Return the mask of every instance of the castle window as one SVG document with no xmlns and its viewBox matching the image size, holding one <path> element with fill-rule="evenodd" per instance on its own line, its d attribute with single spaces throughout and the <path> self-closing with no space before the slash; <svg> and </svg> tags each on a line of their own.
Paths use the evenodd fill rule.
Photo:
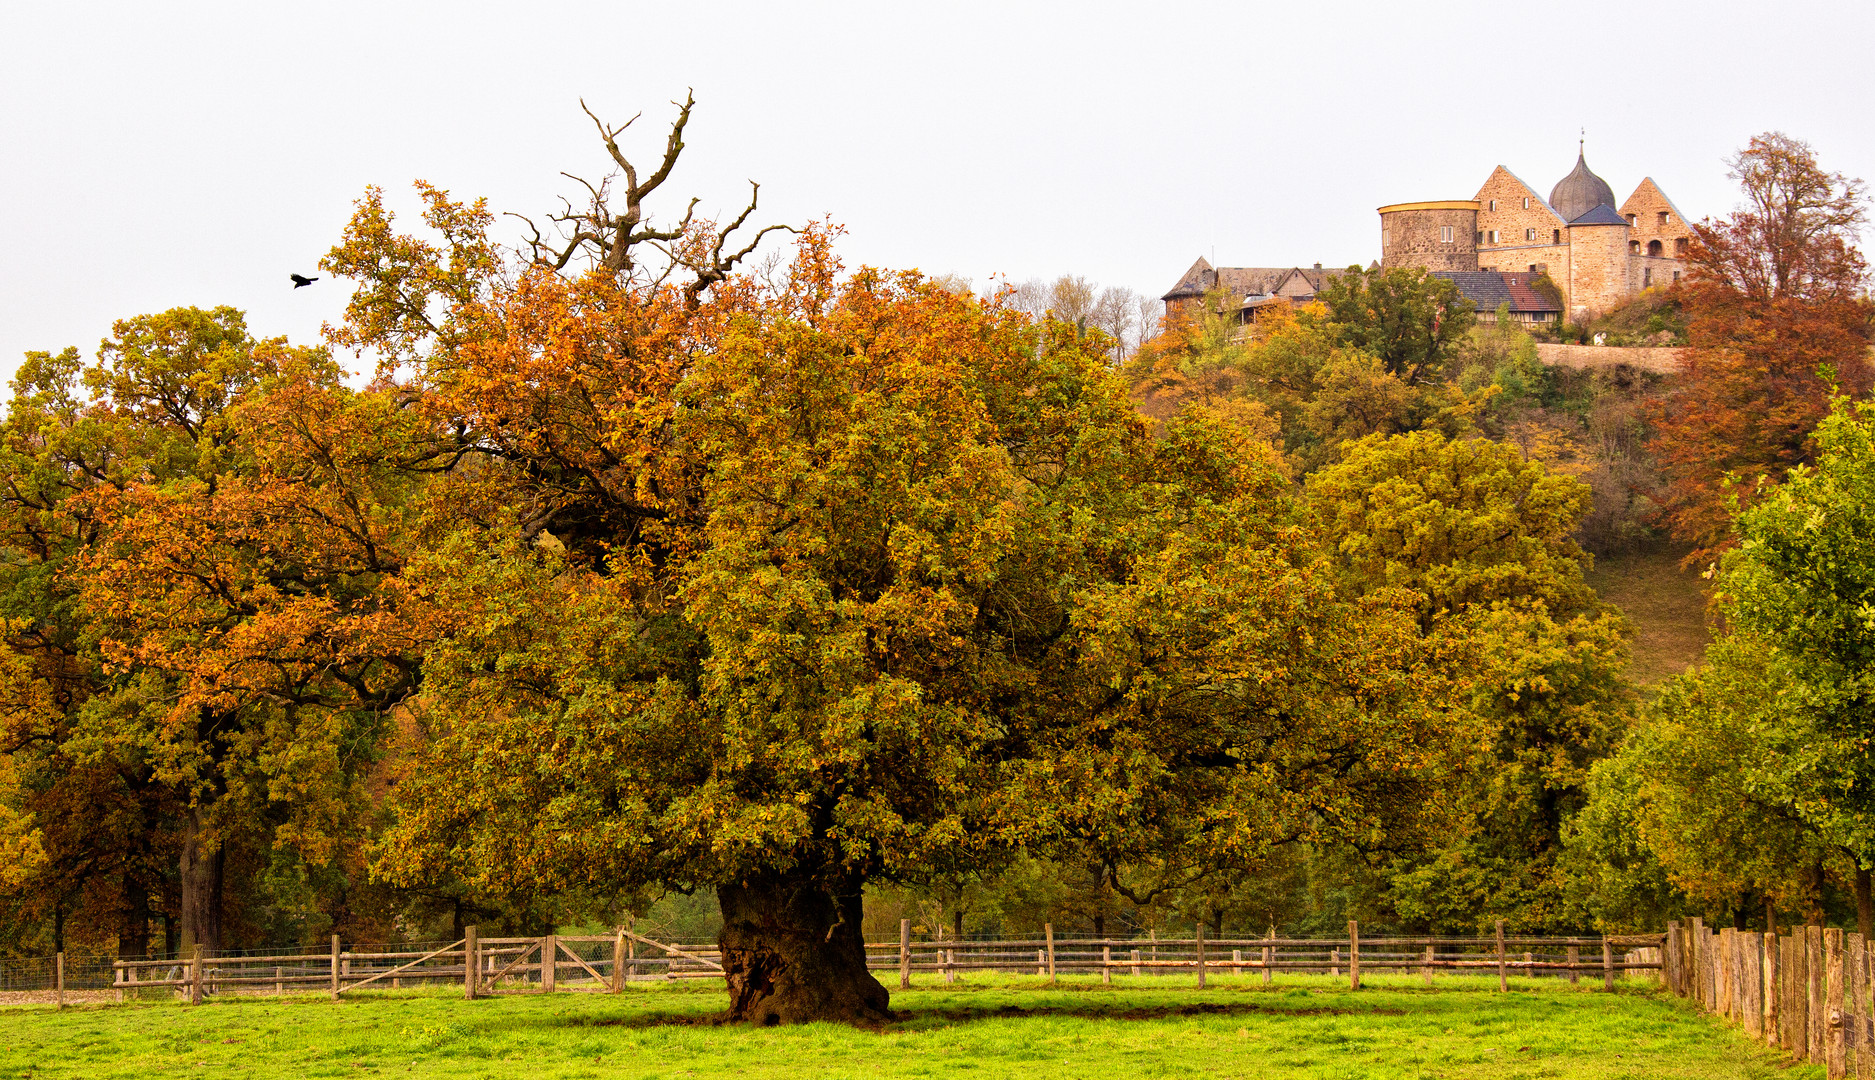
<svg viewBox="0 0 1875 1080">
<path fill-rule="evenodd" d="M 1484 243 L 1485 234 L 1483 230 L 1480 230 L 1476 232 L 1475 243 L 1481 245 Z"/>
<path fill-rule="evenodd" d="M 1495 212 L 1497 209 L 1497 200 L 1490 200 L 1488 204 L 1488 210 Z"/>
<path fill-rule="evenodd" d="M 1530 201 L 1528 197 L 1524 197 L 1522 200 L 1522 209 L 1529 209 Z"/>
<path fill-rule="evenodd" d="M 1384 227 L 1382 238 L 1383 244 L 1383 248 L 1390 244 L 1390 230 Z"/>
<path fill-rule="evenodd" d="M 1453 242 L 1453 230 L 1451 226 L 1443 226 L 1440 230 L 1440 239 L 1442 243 L 1449 243 Z"/>
<path fill-rule="evenodd" d="M 1681 279 L 1681 271 L 1676 270 L 1672 272 L 1672 281 L 1676 283 Z"/>
<path fill-rule="evenodd" d="M 1525 238 L 1527 242 L 1532 242 L 1536 240 L 1537 236 L 1537 230 L 1533 228 L 1527 228 L 1525 231 Z"/>
<path fill-rule="evenodd" d="M 1643 269 L 1643 287 L 1646 288 L 1651 286 L 1651 268 Z"/>
<path fill-rule="evenodd" d="M 1660 240 L 1655 239 L 1648 242 L 1647 249 L 1649 255 L 1657 257 L 1663 255 L 1663 246 Z"/>
<path fill-rule="evenodd" d="M 1675 258 L 1683 258 L 1687 253 L 1688 243 L 1687 238 L 1675 238 L 1674 244 Z"/>
<path fill-rule="evenodd" d="M 1631 228 L 1637 224 L 1637 215 L 1633 214 L 1629 214 L 1625 216 Z"/>
<path fill-rule="evenodd" d="M 1659 226 L 1664 227 L 1668 224 L 1668 211 L 1659 211 L 1657 214 L 1657 222 Z"/>
<path fill-rule="evenodd" d="M 1552 244 L 1561 244 L 1561 229 L 1554 229 L 1552 232 Z"/>
<path fill-rule="evenodd" d="M 1629 250 L 1631 255 L 1638 255 L 1640 252 L 1640 242 L 1637 240 L 1630 240 Z"/>
<path fill-rule="evenodd" d="M 1499 236 L 1499 232 L 1496 230 L 1492 230 L 1489 235 L 1490 243 L 1495 244 L 1500 243 Z"/>
</svg>

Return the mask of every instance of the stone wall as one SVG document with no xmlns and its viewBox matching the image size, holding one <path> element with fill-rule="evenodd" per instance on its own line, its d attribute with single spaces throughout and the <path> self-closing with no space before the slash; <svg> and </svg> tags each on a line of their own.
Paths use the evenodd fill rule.
<svg viewBox="0 0 1875 1080">
<path fill-rule="evenodd" d="M 1609 347 L 1539 343 L 1535 346 L 1541 363 L 1551 366 L 1593 370 L 1625 366 L 1654 374 L 1669 375 L 1678 373 L 1680 349 L 1675 347 Z"/>
<path fill-rule="evenodd" d="M 1540 245 L 1481 249 L 1478 254 L 1479 269 L 1507 272 L 1527 272 L 1535 265 L 1540 272 L 1546 273 L 1561 287 L 1567 279 L 1569 263 L 1569 248 L 1565 245 Z"/>
<path fill-rule="evenodd" d="M 1432 270 L 1463 271 L 1479 269 L 1475 241 L 1477 211 L 1448 204 L 1422 208 L 1407 204 L 1400 209 L 1383 208 L 1381 215 L 1383 234 L 1382 267 L 1414 266 Z M 1451 229 L 1451 241 L 1443 240 L 1441 229 Z"/>
<path fill-rule="evenodd" d="M 1540 196 L 1502 166 L 1497 166 L 1475 198 L 1480 204 L 1477 229 L 1484 235 L 1479 244 L 1480 268 L 1526 270 L 1528 262 L 1545 261 L 1536 259 L 1515 260 L 1491 259 L 1494 249 L 1505 247 L 1560 246 L 1560 232 L 1567 226 L 1547 205 Z M 1499 235 L 1495 244 L 1491 239 L 1493 231 Z M 1550 261 L 1560 269 L 1560 260 Z"/>
<path fill-rule="evenodd" d="M 1620 213 L 1631 221 L 1630 240 L 1638 242 L 1642 253 L 1647 253 L 1650 241 L 1661 242 L 1661 257 L 1680 260 L 1685 254 L 1684 242 L 1691 238 L 1690 224 L 1681 219 L 1666 196 L 1650 178 L 1645 178 L 1620 208 Z"/>
<path fill-rule="evenodd" d="M 1685 263 L 1678 259 L 1640 255 L 1630 255 L 1629 280 L 1630 295 L 1636 295 L 1646 288 L 1672 285 L 1685 270 Z"/>
<path fill-rule="evenodd" d="M 1610 311 L 1626 302 L 1630 295 L 1629 278 L 1628 227 L 1624 225 L 1577 225 L 1569 228 L 1566 235 L 1570 245 L 1570 263 L 1566 281 L 1558 281 L 1565 294 L 1565 308 L 1571 320 L 1579 320 L 1585 315 Z"/>
</svg>

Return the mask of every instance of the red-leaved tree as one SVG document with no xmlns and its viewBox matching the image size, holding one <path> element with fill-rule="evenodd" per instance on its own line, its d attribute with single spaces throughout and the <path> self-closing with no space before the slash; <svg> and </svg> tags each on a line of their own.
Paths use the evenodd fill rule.
<svg viewBox="0 0 1875 1080">
<path fill-rule="evenodd" d="M 1757 136 L 1728 163 L 1747 200 L 1729 217 L 1696 225 L 1684 295 L 1690 337 L 1677 390 L 1650 407 L 1651 445 L 1666 483 L 1660 495 L 1661 518 L 1674 538 L 1695 546 L 1689 561 L 1703 561 L 1730 542 L 1732 493 L 1748 494 L 1758 482 L 1776 483 L 1789 468 L 1814 459 L 1814 428 L 1826 413 L 1833 387 L 1860 394 L 1872 383 L 1869 353 L 1871 307 L 1865 291 L 1868 266 L 1855 244 L 1866 213 L 1863 181 L 1821 169 L 1809 144 L 1775 131 Z"/>
</svg>

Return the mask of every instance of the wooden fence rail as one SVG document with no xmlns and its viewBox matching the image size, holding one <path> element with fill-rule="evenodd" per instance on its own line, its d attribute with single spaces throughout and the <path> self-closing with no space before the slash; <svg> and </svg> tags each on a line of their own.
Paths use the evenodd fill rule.
<svg viewBox="0 0 1875 1080">
<path fill-rule="evenodd" d="M 1824 1065 L 1829 1079 L 1853 1077 L 1875 1080 L 1875 1008 L 1871 1002 L 1871 947 L 1859 933 L 1814 926 L 1795 927 L 1783 934 L 1725 928 L 1715 931 L 1698 919 L 1668 924 L 1662 972 L 1669 989 L 1770 1045 L 1784 1049 L 1797 1061 Z"/>
<path fill-rule="evenodd" d="M 910 986 L 912 975 L 938 975 L 948 984 L 970 972 L 995 971 L 1054 978 L 1063 973 L 1140 976 L 1193 974 L 1201 988 L 1210 974 L 1260 975 L 1267 984 L 1278 972 L 1344 976 L 1358 990 L 1362 971 L 1417 972 L 1430 986 L 1436 973 L 1496 973 L 1503 991 L 1510 975 L 1564 977 L 1573 982 L 1598 971 L 1609 989 L 1619 973 L 1664 971 L 1673 952 L 1672 933 L 1615 937 L 1511 937 L 1499 932 L 1488 938 L 1444 936 L 1362 937 L 1357 923 L 1350 923 L 1347 938 L 1205 938 L 1061 938 L 1050 924 L 1040 939 L 912 941 L 908 920 L 896 940 L 867 943 L 868 966 L 878 973 L 897 971 L 901 988 Z M 484 938 L 471 926 L 462 939 L 429 947 L 346 948 L 336 935 L 323 952 L 207 957 L 198 950 L 186 959 L 114 961 L 110 985 L 119 1001 L 153 988 L 178 993 L 198 1003 L 212 993 L 323 990 L 335 998 L 362 988 L 462 985 L 465 997 L 568 991 L 621 991 L 628 982 L 723 977 L 722 962 L 715 946 L 664 944 L 621 927 L 609 934 Z"/>
</svg>

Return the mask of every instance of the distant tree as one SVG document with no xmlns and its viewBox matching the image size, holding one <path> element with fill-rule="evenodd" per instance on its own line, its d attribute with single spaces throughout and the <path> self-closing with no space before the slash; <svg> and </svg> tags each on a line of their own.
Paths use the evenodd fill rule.
<svg viewBox="0 0 1875 1080">
<path fill-rule="evenodd" d="M 1732 496 L 1750 497 L 1757 484 L 1775 484 L 1789 468 L 1816 460 L 1812 433 L 1837 389 L 1860 395 L 1872 385 L 1869 357 L 1871 306 L 1863 291 L 1868 267 L 1854 245 L 1866 208 L 1862 182 L 1822 170 L 1808 145 L 1777 132 L 1758 136 L 1729 162 L 1747 201 L 1729 217 L 1696 225 L 1683 299 L 1689 339 L 1676 392 L 1651 405 L 1645 414 L 1654 429 L 1649 444 L 1666 482 L 1660 497 L 1662 519 L 1673 536 L 1695 547 L 1689 561 L 1705 561 L 1730 541 Z M 1743 482 L 1728 492 L 1728 476 Z"/>
<path fill-rule="evenodd" d="M 1418 268 L 1366 269 L 1351 265 L 1346 272 L 1329 278 L 1315 296 L 1325 308 L 1343 344 L 1357 347 L 1378 356 L 1389 373 L 1410 385 L 1440 381 L 1454 349 L 1465 339 L 1475 320 L 1472 304 L 1461 296 L 1453 283 Z"/>
</svg>

